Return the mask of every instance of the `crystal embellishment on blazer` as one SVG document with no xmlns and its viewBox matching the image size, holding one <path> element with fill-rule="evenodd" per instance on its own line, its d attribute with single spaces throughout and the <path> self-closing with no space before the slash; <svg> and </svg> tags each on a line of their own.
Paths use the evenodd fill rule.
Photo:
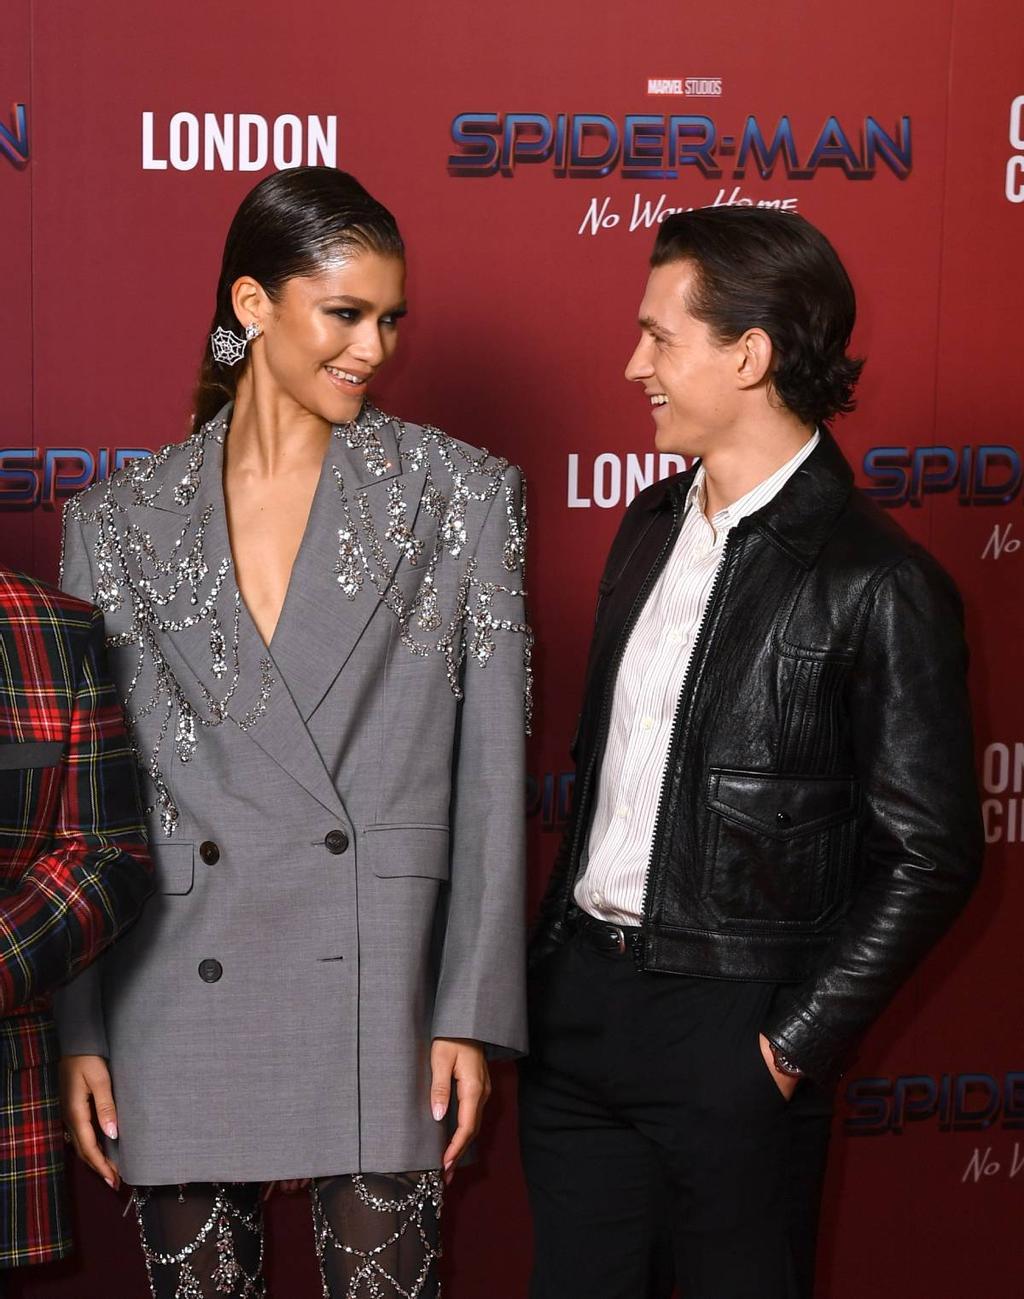
<svg viewBox="0 0 1024 1299">
<path fill-rule="evenodd" d="M 439 522 L 431 552 L 409 527 L 409 505 L 399 481 L 390 485 L 388 501 L 388 528 L 382 538 L 375 525 L 365 490 L 349 492 L 341 472 L 334 466 L 333 475 L 342 511 L 335 570 L 338 584 L 349 601 L 360 595 L 366 578 L 398 621 L 401 641 L 413 653 L 424 658 L 434 651 L 444 658 L 448 682 L 457 699 L 463 697 L 462 666 L 467 654 L 484 668 L 497 648 L 496 632 L 522 636 L 525 673 L 524 718 L 528 735 L 532 726 L 532 632 L 525 618 L 498 617 L 492 608 L 496 596 L 524 602 L 523 576 L 527 530 L 525 480 L 520 501 L 503 478 L 510 462 L 481 450 L 471 455 L 455 440 L 432 426 L 423 426 L 414 445 L 406 446 L 407 427 L 369 406 L 355 426 L 340 426 L 334 431 L 351 447 L 361 447 L 370 470 L 381 475 L 389 468 L 375 431 L 385 423 L 396 422 L 403 464 L 414 471 L 427 467 L 420 507 Z M 466 513 L 471 500 L 504 512 L 505 534 L 501 561 L 505 571 L 519 577 L 519 585 L 493 582 L 480 574 L 477 556 L 464 554 L 468 544 Z M 423 568 L 423 577 L 411 601 L 391 580 L 393 564 L 387 545 L 402 552 L 409 566 Z M 461 560 L 454 602 L 446 615 L 441 611 L 435 577 L 439 564 Z M 429 639 L 417 637 L 413 631 L 441 633 Z M 444 476 L 440 485 L 433 479 L 437 464 Z"/>
<path fill-rule="evenodd" d="M 151 781 L 163 834 L 173 836 L 181 816 L 166 776 L 168 745 L 181 764 L 193 761 L 206 731 L 232 717 L 242 730 L 252 729 L 265 714 L 277 682 L 272 657 L 262 655 L 254 699 L 241 717 L 230 711 L 241 680 L 240 625 L 242 606 L 230 554 L 209 554 L 208 534 L 214 506 L 181 518 L 181 526 L 166 553 L 159 553 L 153 538 L 137 521 L 145 507 L 161 508 L 160 495 L 166 488 L 177 514 L 191 505 L 200 489 L 205 454 L 211 440 L 223 445 L 229 419 L 222 413 L 182 443 L 168 445 L 151 457 L 133 461 L 89 492 L 88 506 L 79 496 L 68 501 L 67 516 L 94 529 L 91 558 L 95 584 L 94 600 L 108 618 L 108 645 L 133 649 L 135 657 L 124 699 L 137 761 Z M 357 420 L 332 430 L 349 449 L 361 451 L 368 473 L 378 480 L 394 470 L 377 432 L 388 423 L 395 426 L 404 470 L 426 470 L 420 501 L 408 497 L 400 480 L 387 485 L 386 528 L 377 529 L 365 488 L 349 489 L 336 465 L 332 467 L 338 502 L 337 551 L 326 556 L 343 600 L 355 600 L 367 583 L 396 619 L 402 644 L 416 656 L 441 655 L 450 689 L 461 700 L 466 662 L 485 668 L 497 649 L 499 633 L 521 637 L 526 684 L 524 707 L 527 733 L 531 724 L 533 636 L 524 616 L 501 616 L 501 607 L 525 601 L 522 577 L 526 543 L 525 482 L 521 500 L 503 478 L 509 462 L 483 451 L 473 453 L 434 427 L 423 427 L 414 443 L 403 423 L 366 404 Z M 467 533 L 466 516 L 470 502 L 483 503 L 488 521 L 494 509 L 503 514 L 504 538 L 499 561 L 510 581 L 481 573 Z M 202 626 L 214 690 L 198 679 L 186 691 L 164 649 L 164 635 Z M 399 560 L 422 575 L 410 599 L 392 579 Z M 173 483 L 154 482 L 159 468 L 185 451 L 185 472 Z M 432 543 L 412 531 L 418 508 L 436 522 Z M 437 574 L 440 567 L 448 574 L 446 608 Z"/>
<path fill-rule="evenodd" d="M 212 572 L 206 558 L 206 536 L 214 507 L 184 522 L 168 555 L 158 554 L 152 537 L 131 519 L 134 508 L 156 505 L 162 487 L 149 491 L 154 475 L 179 444 L 172 444 L 149 458 L 134 461 L 106 481 L 95 508 L 87 509 L 77 496 L 68 502 L 67 515 L 96 528 L 93 560 L 97 576 L 94 601 L 111 621 L 125 628 L 107 636 L 108 646 L 133 648 L 137 655 L 124 699 L 136 760 L 153 785 L 155 800 L 146 813 L 158 810 L 163 834 L 173 836 L 181 815 L 165 776 L 164 751 L 169 731 L 175 755 L 182 764 L 194 759 L 202 730 L 225 722 L 241 676 L 239 652 L 241 597 L 230 578 L 233 570 L 230 556 L 215 558 Z M 222 694 L 216 696 L 200 683 L 202 709 L 183 687 L 164 650 L 161 636 L 201 624 L 208 628 L 211 672 L 217 680 L 230 678 Z M 225 424 L 214 420 L 187 440 L 187 472 L 173 488 L 173 500 L 181 507 L 191 502 L 198 488 L 207 436 L 222 440 Z M 252 728 L 264 713 L 274 684 L 271 659 L 262 658 L 258 698 L 237 724 L 243 729 Z M 141 722 L 154 715 L 160 718 L 155 739 L 144 753 L 139 737 Z M 180 614 L 183 596 L 187 614 L 175 617 L 167 612 L 172 603 Z M 116 492 L 127 487 L 127 504 Z M 225 621 L 230 627 L 230 637 L 224 636 Z"/>
</svg>

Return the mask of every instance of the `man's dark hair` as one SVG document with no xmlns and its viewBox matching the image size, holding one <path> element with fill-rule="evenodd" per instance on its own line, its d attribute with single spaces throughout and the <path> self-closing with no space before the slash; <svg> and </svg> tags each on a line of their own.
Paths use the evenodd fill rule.
<svg viewBox="0 0 1024 1299">
<path fill-rule="evenodd" d="M 784 405 L 807 424 L 819 424 L 854 408 L 853 390 L 865 362 L 846 355 L 856 316 L 855 292 L 837 253 L 821 232 L 800 216 L 771 209 L 719 207 L 674 214 L 662 223 L 651 258 L 652 268 L 683 260 L 694 263 L 698 273 L 686 308 L 708 326 L 721 344 L 733 343 L 750 327 L 764 330 L 774 346 L 770 384 Z"/>
</svg>

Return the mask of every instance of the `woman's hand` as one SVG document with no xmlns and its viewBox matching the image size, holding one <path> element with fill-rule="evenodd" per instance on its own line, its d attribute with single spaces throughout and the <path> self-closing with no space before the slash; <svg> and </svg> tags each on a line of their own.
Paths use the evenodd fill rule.
<svg viewBox="0 0 1024 1299">
<path fill-rule="evenodd" d="M 448 1111 L 453 1078 L 456 1086 L 458 1105 L 456 1130 L 442 1157 L 446 1184 L 451 1182 L 456 1164 L 480 1129 L 484 1108 L 491 1093 L 491 1084 L 483 1047 L 477 1042 L 465 1039 L 438 1039 L 433 1040 L 431 1051 L 432 1085 L 430 1095 L 432 1113 L 435 1120 L 442 1121 Z"/>
<path fill-rule="evenodd" d="M 116 1190 L 120 1184 L 118 1167 L 105 1157 L 98 1140 L 93 1118 L 112 1140 L 118 1136 L 116 1107 L 114 1103 L 110 1076 L 106 1060 L 101 1055 L 70 1055 L 60 1061 L 60 1086 L 62 1111 L 76 1154 L 91 1168 L 98 1173 L 111 1188 Z"/>
</svg>

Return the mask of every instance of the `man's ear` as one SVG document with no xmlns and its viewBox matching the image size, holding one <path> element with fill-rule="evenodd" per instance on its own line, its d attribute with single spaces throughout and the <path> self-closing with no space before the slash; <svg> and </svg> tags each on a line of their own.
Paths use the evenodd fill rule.
<svg viewBox="0 0 1024 1299">
<path fill-rule="evenodd" d="M 770 376 L 773 358 L 773 346 L 770 338 L 765 331 L 759 328 L 753 328 L 746 331 L 737 343 L 737 378 L 741 388 L 751 388 L 760 385 Z"/>
</svg>

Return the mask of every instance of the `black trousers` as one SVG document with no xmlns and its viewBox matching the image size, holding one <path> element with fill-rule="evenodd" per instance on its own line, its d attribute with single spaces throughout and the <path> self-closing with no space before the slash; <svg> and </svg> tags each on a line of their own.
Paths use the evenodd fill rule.
<svg viewBox="0 0 1024 1299">
<path fill-rule="evenodd" d="M 535 1227 L 535 1260 L 530 1299 L 669 1299 L 675 1282 L 683 1299 L 811 1299 L 820 1197 L 833 1099 L 805 1079 L 787 1103 L 761 1057 L 758 1035 L 777 986 L 638 972 L 630 956 L 596 950 L 579 930 L 534 971 L 531 989 L 531 1053 L 520 1068 L 520 1143 Z"/>
</svg>

